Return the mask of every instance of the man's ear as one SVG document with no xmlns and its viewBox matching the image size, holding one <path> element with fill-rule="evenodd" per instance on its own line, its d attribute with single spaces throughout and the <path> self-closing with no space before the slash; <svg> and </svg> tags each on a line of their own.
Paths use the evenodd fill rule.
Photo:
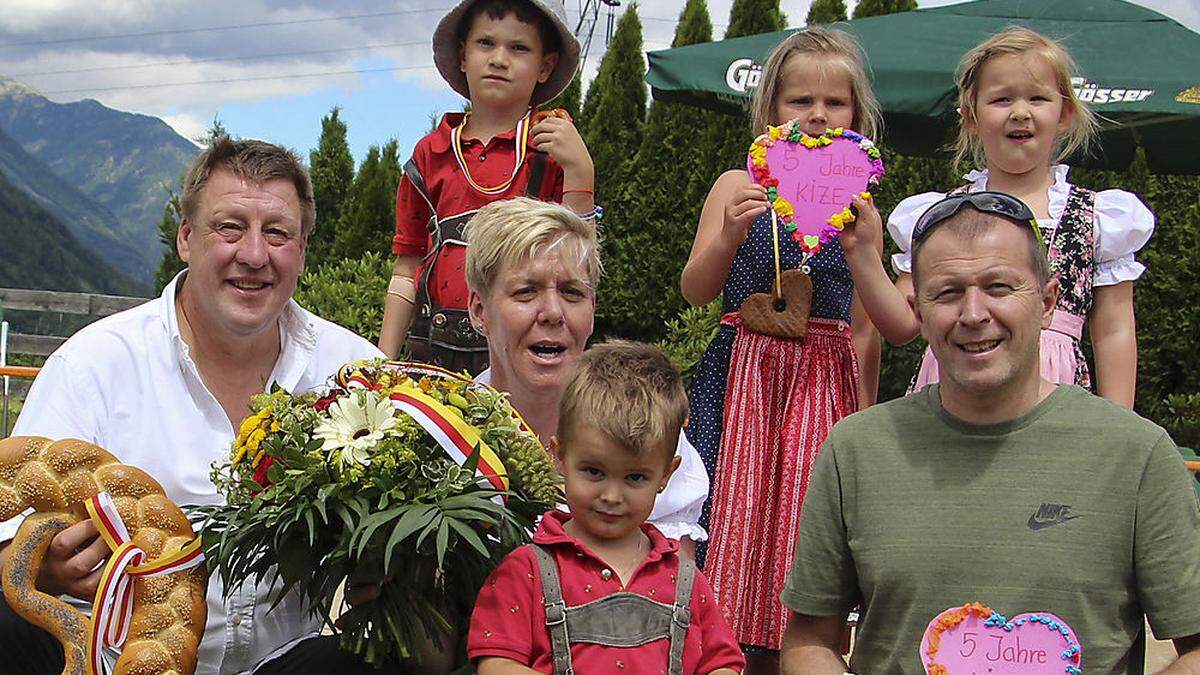
<svg viewBox="0 0 1200 675">
<path fill-rule="evenodd" d="M 192 230 L 189 219 L 185 216 L 182 220 L 177 231 L 176 246 L 178 255 L 183 262 L 189 262 L 190 250 L 188 239 Z"/>
<path fill-rule="evenodd" d="M 542 64 L 538 79 L 538 83 L 545 83 L 554 71 L 559 59 L 559 55 L 556 51 L 543 55 Z"/>
<path fill-rule="evenodd" d="M 1060 283 L 1056 274 L 1047 283 L 1044 289 L 1042 300 L 1043 305 L 1042 328 L 1047 329 L 1050 327 L 1060 291 Z"/>
</svg>

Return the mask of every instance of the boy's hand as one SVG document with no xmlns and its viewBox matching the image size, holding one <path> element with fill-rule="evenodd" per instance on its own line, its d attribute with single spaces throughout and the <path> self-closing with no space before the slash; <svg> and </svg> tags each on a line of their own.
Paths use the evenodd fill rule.
<svg viewBox="0 0 1200 675">
<path fill-rule="evenodd" d="M 883 245 L 883 226 L 881 217 L 871 198 L 864 199 L 860 194 L 854 194 L 851 199 L 851 209 L 857 212 L 856 221 L 846 225 L 839 238 L 843 250 L 849 255 L 859 252 L 863 255 L 873 254 L 878 255 L 877 251 L 882 251 Z"/>
<path fill-rule="evenodd" d="M 745 240 L 749 229 L 756 218 L 767 210 L 770 206 L 765 188 L 757 184 L 752 184 L 732 194 L 725 208 L 723 225 L 719 235 L 723 242 L 731 249 L 739 247 Z"/>
<path fill-rule="evenodd" d="M 530 145 L 536 150 L 545 152 L 561 166 L 565 173 L 579 170 L 592 168 L 592 161 L 582 137 L 570 119 L 549 116 L 536 123 L 530 131 L 531 136 Z"/>
</svg>

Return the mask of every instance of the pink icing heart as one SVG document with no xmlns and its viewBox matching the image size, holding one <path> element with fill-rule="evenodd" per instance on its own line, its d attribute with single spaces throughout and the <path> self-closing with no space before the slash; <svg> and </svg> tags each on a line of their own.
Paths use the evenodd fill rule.
<svg viewBox="0 0 1200 675">
<path fill-rule="evenodd" d="M 970 675 L 1048 675 L 1079 674 L 1082 662 L 1081 647 L 1075 631 L 1056 615 L 1043 612 L 1024 613 L 1008 619 L 993 610 L 977 604 L 947 609 L 932 620 L 926 630 L 920 646 L 921 661 L 927 674 Z"/>
<path fill-rule="evenodd" d="M 770 128 L 751 145 L 747 167 L 754 180 L 767 188 L 777 215 L 806 253 L 815 254 L 821 246 L 840 234 L 842 223 L 854 220 L 848 209 L 853 195 L 864 192 L 884 175 L 883 165 L 872 142 L 852 131 L 830 130 L 820 137 L 800 136 L 793 121 L 776 128 Z"/>
</svg>

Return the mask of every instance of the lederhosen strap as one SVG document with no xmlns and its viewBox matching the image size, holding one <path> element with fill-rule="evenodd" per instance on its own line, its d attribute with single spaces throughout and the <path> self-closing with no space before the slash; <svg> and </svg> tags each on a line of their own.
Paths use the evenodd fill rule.
<svg viewBox="0 0 1200 675">
<path fill-rule="evenodd" d="M 691 620 L 690 603 L 696 568 L 692 559 L 680 556 L 676 585 L 676 597 L 673 605 L 664 605 L 634 593 L 620 592 L 579 606 L 567 607 L 563 599 L 556 563 L 550 550 L 539 545 L 533 545 L 542 583 L 547 627 L 550 635 L 555 675 L 573 675 L 570 644 L 584 642 L 617 647 L 635 647 L 666 637 L 669 641 L 669 675 L 683 675 L 683 652 L 687 633 Z"/>
<path fill-rule="evenodd" d="M 547 548 L 536 544 L 532 546 L 537 560 L 543 593 L 547 627 L 550 634 L 555 675 L 574 675 L 570 651 L 570 644 L 566 621 L 566 606 L 562 596 L 561 586 L 553 554 Z"/>
<path fill-rule="evenodd" d="M 446 244 L 451 243 L 465 246 L 463 229 L 476 210 L 442 218 L 428 195 L 427 186 L 414 160 L 410 158 L 403 167 L 404 176 L 413 186 L 429 206 L 431 215 L 426 227 L 433 244 L 422 261 L 423 268 L 417 285 L 416 310 L 409 332 L 410 337 L 427 344 L 430 354 L 413 354 L 417 357 L 446 362 L 440 364 L 455 370 L 463 369 L 465 362 L 486 358 L 487 341 L 471 327 L 467 310 L 444 307 L 435 303 L 430 292 L 430 283 L 438 256 Z M 531 151 L 529 155 L 530 172 L 525 195 L 535 199 L 540 193 L 546 172 L 547 156 L 545 152 Z M 437 358 L 440 351 L 444 358 Z"/>
</svg>

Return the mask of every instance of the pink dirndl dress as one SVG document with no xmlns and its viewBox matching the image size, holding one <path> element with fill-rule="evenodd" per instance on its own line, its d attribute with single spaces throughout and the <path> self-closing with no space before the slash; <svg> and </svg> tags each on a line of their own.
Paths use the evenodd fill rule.
<svg viewBox="0 0 1200 675">
<path fill-rule="evenodd" d="M 714 346 L 732 338 L 726 378 L 709 392 L 713 372 L 698 373 L 693 397 L 708 403 L 693 407 L 694 424 L 703 457 L 707 440 L 720 448 L 711 459 L 714 475 L 708 531 L 710 538 L 703 567 L 737 641 L 741 644 L 778 651 L 790 612 L 779 600 L 793 557 L 804 497 L 820 446 L 836 421 L 858 410 L 858 362 L 852 345 L 849 321 L 853 285 L 844 255 L 835 239 L 808 262 L 815 290 L 806 338 L 782 339 L 748 332 L 736 310 L 752 292 L 769 292 L 773 281 L 773 258 L 769 218 L 758 218 L 737 255 L 725 288 L 726 314 Z M 781 259 L 785 268 L 799 268 L 802 252 L 790 236 L 781 238 Z M 720 403 L 712 399 L 716 389 L 724 389 Z M 719 410 L 719 419 L 707 419 Z"/>
</svg>

